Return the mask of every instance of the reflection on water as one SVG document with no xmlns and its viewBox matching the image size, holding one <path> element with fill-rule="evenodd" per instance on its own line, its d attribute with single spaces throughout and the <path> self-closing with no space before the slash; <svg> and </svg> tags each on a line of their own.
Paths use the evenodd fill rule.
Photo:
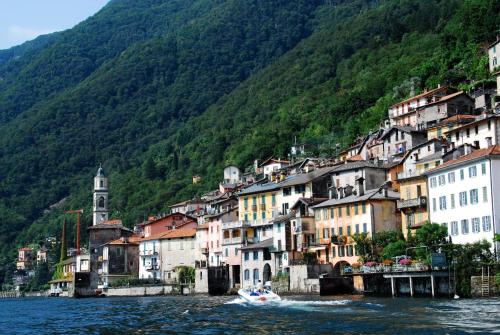
<svg viewBox="0 0 500 335">
<path fill-rule="evenodd" d="M 218 334 L 222 333 L 231 334 L 241 333 L 290 334 L 334 333 L 343 334 L 451 334 L 500 332 L 500 299 L 466 300 L 440 300 L 401 298 L 369 298 L 357 296 L 332 297 L 300 296 L 285 297 L 281 302 L 250 304 L 236 297 L 211 297 L 205 296 L 187 297 L 173 296 L 169 297 L 153 297 L 86 299 L 42 298 L 0 300 L 0 334 L 114 334 L 118 333 L 141 334 Z"/>
</svg>

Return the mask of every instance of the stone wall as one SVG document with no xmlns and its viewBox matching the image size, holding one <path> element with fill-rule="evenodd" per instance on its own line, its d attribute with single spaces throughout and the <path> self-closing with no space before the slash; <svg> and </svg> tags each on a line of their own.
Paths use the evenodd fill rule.
<svg viewBox="0 0 500 335">
<path fill-rule="evenodd" d="M 320 288 L 319 283 L 319 278 L 308 278 L 308 265 L 297 265 L 295 266 L 290 266 L 290 292 L 299 293 L 319 293 Z"/>
<path fill-rule="evenodd" d="M 482 293 L 482 276 L 472 276 L 471 279 L 471 295 L 474 297 L 479 297 L 483 296 Z M 495 277 L 490 275 L 489 280 L 489 296 L 494 296 L 499 294 L 500 293 L 498 288 L 495 283 Z"/>
<path fill-rule="evenodd" d="M 127 287 L 109 288 L 103 292 L 105 295 L 110 297 L 115 296 L 151 296 L 173 294 L 180 294 L 180 288 L 175 285 L 160 285 L 156 286 L 149 286 L 131 287 Z M 192 286 L 183 290 L 183 294 L 194 293 L 194 287 Z"/>
</svg>

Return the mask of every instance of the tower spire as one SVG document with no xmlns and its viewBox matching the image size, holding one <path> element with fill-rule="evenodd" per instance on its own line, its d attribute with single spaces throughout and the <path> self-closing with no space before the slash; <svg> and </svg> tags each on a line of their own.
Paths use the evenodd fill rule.
<svg viewBox="0 0 500 335">
<path fill-rule="evenodd" d="M 93 205 L 93 225 L 96 225 L 100 223 L 108 220 L 108 180 L 105 174 L 101 164 L 100 163 L 96 175 L 94 178 Z"/>
</svg>

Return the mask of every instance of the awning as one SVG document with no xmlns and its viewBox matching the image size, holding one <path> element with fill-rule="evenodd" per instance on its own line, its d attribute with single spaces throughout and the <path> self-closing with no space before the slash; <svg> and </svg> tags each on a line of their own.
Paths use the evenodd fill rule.
<svg viewBox="0 0 500 335">
<path fill-rule="evenodd" d="M 308 251 L 314 251 L 325 250 L 326 248 L 326 246 L 324 245 L 320 246 L 312 246 L 308 248 Z"/>
</svg>

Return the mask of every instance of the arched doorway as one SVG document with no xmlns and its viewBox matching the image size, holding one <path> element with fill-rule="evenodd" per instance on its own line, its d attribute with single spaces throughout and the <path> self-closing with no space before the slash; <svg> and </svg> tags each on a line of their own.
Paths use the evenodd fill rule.
<svg viewBox="0 0 500 335">
<path fill-rule="evenodd" d="M 342 274 L 342 269 L 346 266 L 350 266 L 350 264 L 346 261 L 340 261 L 336 263 L 333 270 L 334 274 L 338 276 Z"/>
<path fill-rule="evenodd" d="M 263 271 L 263 283 L 266 283 L 267 281 L 271 281 L 271 278 L 272 274 L 270 265 L 267 262 L 264 266 Z"/>
</svg>

